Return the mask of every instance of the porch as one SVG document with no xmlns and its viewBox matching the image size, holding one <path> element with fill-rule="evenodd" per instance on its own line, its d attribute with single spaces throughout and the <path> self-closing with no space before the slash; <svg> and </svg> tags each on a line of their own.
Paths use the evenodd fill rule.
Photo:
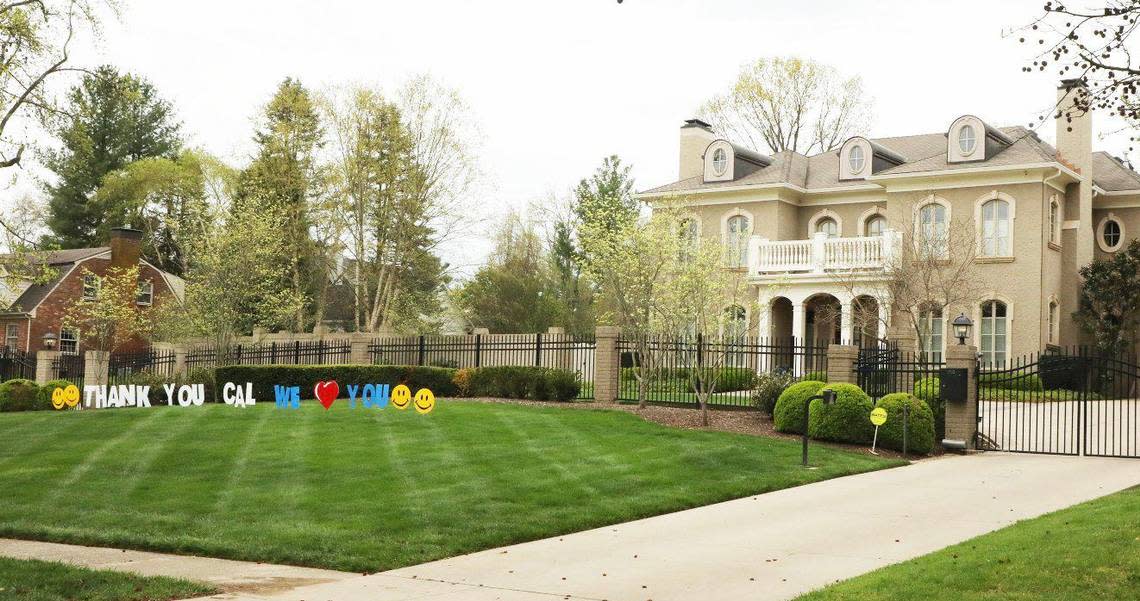
<svg viewBox="0 0 1140 601">
<path fill-rule="evenodd" d="M 902 240 L 900 231 L 887 230 L 882 235 L 844 238 L 830 238 L 824 233 L 815 233 L 811 239 L 801 240 L 769 240 L 756 235 L 749 239 L 748 258 L 748 272 L 753 279 L 766 279 L 786 277 L 790 274 L 802 274 L 816 276 L 839 272 L 880 272 L 886 269 L 897 255 Z"/>
<path fill-rule="evenodd" d="M 825 347 L 831 344 L 841 344 L 865 347 L 874 346 L 886 339 L 890 313 L 889 303 L 882 302 L 870 291 L 857 290 L 853 293 L 836 284 L 807 284 L 796 286 L 760 286 L 756 318 L 757 332 L 760 339 L 793 340 L 810 347 Z M 799 358 L 795 367 L 796 374 L 808 368 Z"/>
</svg>

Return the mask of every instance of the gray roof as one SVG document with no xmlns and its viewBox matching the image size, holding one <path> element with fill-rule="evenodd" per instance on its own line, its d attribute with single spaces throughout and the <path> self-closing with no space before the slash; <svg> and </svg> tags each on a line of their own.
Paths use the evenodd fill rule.
<svg viewBox="0 0 1140 601">
<path fill-rule="evenodd" d="M 783 183 L 811 190 L 851 187 L 866 185 L 864 180 L 839 181 L 839 150 L 835 149 L 808 157 L 791 151 L 776 152 L 771 165 L 733 181 L 717 182 L 705 182 L 698 176 L 644 191 L 644 193 L 681 193 L 699 190 Z M 950 163 L 947 159 L 947 138 L 945 132 L 917 135 L 868 139 L 875 145 L 886 149 L 905 160 L 902 164 L 879 171 L 876 175 L 909 174 L 976 168 L 980 164 L 976 162 Z M 1056 150 L 1025 127 L 1016 126 L 996 129 L 1013 143 L 987 158 L 982 165 L 998 167 L 1057 161 Z M 1104 190 L 1140 190 L 1140 176 L 1105 153 L 1096 152 L 1093 158 L 1094 182 Z"/>
</svg>

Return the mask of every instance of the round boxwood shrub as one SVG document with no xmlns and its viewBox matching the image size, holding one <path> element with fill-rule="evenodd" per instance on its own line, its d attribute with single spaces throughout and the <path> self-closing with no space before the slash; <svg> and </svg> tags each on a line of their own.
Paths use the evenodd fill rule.
<svg viewBox="0 0 1140 601">
<path fill-rule="evenodd" d="M 945 436 L 945 405 L 940 396 L 940 378 L 934 376 L 918 380 L 914 385 L 914 396 L 928 405 L 934 415 L 935 427 L 935 440 L 942 440 Z"/>
<path fill-rule="evenodd" d="M 833 389 L 837 394 L 835 402 L 829 405 L 818 399 L 811 402 L 808 435 L 815 439 L 854 443 L 871 443 L 874 427 L 870 422 L 870 413 L 873 408 L 873 400 L 860 388 L 852 383 L 827 384 L 825 388 Z"/>
<path fill-rule="evenodd" d="M 929 406 L 923 401 L 908 393 L 902 392 L 887 395 L 881 398 L 875 406 L 883 408 L 887 411 L 887 422 L 879 428 L 878 445 L 901 451 L 903 434 L 903 408 L 905 403 L 907 407 L 907 444 L 908 452 L 928 454 L 934 450 L 935 440 L 934 414 Z"/>
<path fill-rule="evenodd" d="M 807 400 L 811 397 L 817 395 L 826 384 L 821 381 L 803 381 L 787 387 L 778 397 L 773 415 L 775 429 L 780 432 L 802 434 Z"/>
<path fill-rule="evenodd" d="M 54 410 L 51 399 L 55 388 L 63 389 L 74 383 L 63 379 L 47 381 L 43 386 L 39 388 L 36 401 L 37 407 L 43 410 Z"/>
<path fill-rule="evenodd" d="M 29 411 L 45 408 L 39 406 L 38 399 L 39 387 L 34 381 L 23 379 L 12 379 L 0 384 L 0 411 Z M 50 397 L 46 408 L 51 410 Z"/>
</svg>

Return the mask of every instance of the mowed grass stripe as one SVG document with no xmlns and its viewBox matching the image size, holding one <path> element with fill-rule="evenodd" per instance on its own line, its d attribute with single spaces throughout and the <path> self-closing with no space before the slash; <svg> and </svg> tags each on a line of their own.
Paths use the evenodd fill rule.
<svg viewBox="0 0 1140 601">
<path fill-rule="evenodd" d="M 0 436 L 0 456 L 20 455 L 0 470 L 7 498 L 0 505 L 0 535 L 372 572 L 634 519 L 831 477 L 895 465 L 890 461 L 818 447 L 812 451 L 816 470 L 800 469 L 798 443 L 757 437 L 666 428 L 620 412 L 442 401 L 433 413 L 421 416 L 411 411 L 350 409 L 340 401 L 329 410 L 310 402 L 295 410 L 275 409 L 271 402 L 244 409 L 221 405 L 182 409 L 128 409 L 20 417 L 36 420 L 35 433 L 49 433 L 44 450 L 30 451 L 22 437 Z M 128 497 L 117 493 L 132 465 L 147 467 Z M 76 463 L 98 448 L 117 451 L 80 466 Z M 66 491 L 53 503 L 42 502 L 66 483 Z"/>
</svg>

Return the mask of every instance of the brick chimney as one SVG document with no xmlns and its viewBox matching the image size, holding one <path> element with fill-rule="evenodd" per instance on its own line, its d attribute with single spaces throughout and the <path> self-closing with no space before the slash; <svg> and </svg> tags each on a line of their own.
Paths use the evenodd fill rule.
<svg viewBox="0 0 1140 601">
<path fill-rule="evenodd" d="M 123 269 L 137 266 L 139 262 L 141 253 L 141 241 L 143 232 L 127 226 L 110 229 L 111 266 Z"/>
<path fill-rule="evenodd" d="M 679 179 L 685 179 L 704 175 L 704 160 L 703 155 L 708 145 L 717 139 L 712 127 L 706 122 L 694 118 L 686 121 L 680 130 L 679 159 Z"/>
</svg>

